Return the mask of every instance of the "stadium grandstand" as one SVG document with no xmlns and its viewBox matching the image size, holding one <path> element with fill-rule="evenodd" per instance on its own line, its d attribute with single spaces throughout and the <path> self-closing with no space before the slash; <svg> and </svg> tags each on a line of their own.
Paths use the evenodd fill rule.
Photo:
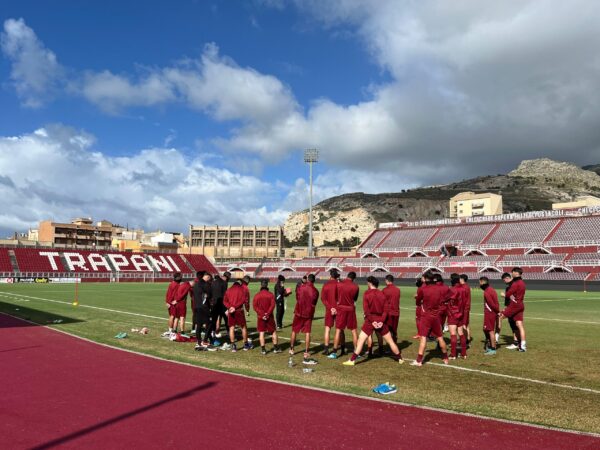
<svg viewBox="0 0 600 450">
<path fill-rule="evenodd" d="M 501 273 L 515 266 L 523 267 L 529 279 L 544 281 L 589 281 L 600 280 L 600 207 L 587 207 L 575 210 L 540 211 L 480 217 L 457 218 L 429 221 L 382 224 L 369 235 L 357 249 L 356 255 L 344 258 L 307 258 L 295 261 L 291 260 L 270 261 L 255 268 L 251 275 L 257 277 L 274 278 L 280 274 L 293 279 L 300 278 L 309 273 L 315 273 L 319 279 L 326 279 L 330 268 L 335 267 L 343 273 L 355 271 L 359 277 L 373 276 L 382 277 L 389 273 L 399 278 L 413 279 L 427 270 L 448 274 L 454 272 L 466 273 L 473 277 L 484 275 L 499 280 Z"/>
<path fill-rule="evenodd" d="M 202 270 L 216 273 L 218 269 L 203 255 L 150 252 L 138 253 L 103 250 L 90 251 L 86 250 L 47 247 L 41 248 L 0 248 L 0 279 L 10 282 L 37 280 L 46 281 L 71 281 L 91 282 L 168 281 L 175 272 L 181 272 L 186 278 L 194 278 L 196 272 Z"/>
</svg>

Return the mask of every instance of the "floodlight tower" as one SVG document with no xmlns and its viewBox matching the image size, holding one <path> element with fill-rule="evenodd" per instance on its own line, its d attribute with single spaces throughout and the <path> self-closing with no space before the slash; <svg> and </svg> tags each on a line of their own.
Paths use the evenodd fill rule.
<svg viewBox="0 0 600 450">
<path fill-rule="evenodd" d="M 319 150 L 314 148 L 312 149 L 306 149 L 304 152 L 304 162 L 309 164 L 309 228 L 308 251 L 308 256 L 311 257 L 313 256 L 313 213 L 312 209 L 313 203 L 313 163 L 318 163 Z"/>
</svg>

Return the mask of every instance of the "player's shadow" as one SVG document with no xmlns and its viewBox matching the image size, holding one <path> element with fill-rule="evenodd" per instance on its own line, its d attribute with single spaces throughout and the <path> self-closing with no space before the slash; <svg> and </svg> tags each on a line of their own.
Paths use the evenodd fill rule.
<svg viewBox="0 0 600 450">
<path fill-rule="evenodd" d="M 62 315 L 39 310 L 25 306 L 20 302 L 16 304 L 0 301 L 0 312 L 12 317 L 0 321 L 0 328 L 16 328 L 57 324 L 66 324 L 84 322 L 81 320 Z"/>
<path fill-rule="evenodd" d="M 163 399 L 106 420 L 72 433 L 60 437 L 34 447 L 32 449 L 47 449 L 65 444 L 66 443 L 114 424 L 138 415 L 153 409 L 161 407 L 173 402 L 179 400 L 192 396 L 201 391 L 214 387 L 217 383 L 211 381 L 181 392 Z"/>
</svg>

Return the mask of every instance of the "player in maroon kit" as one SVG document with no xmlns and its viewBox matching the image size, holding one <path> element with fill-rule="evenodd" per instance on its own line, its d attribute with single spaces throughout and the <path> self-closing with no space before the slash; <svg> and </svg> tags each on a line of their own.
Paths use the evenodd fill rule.
<svg viewBox="0 0 600 450">
<path fill-rule="evenodd" d="M 360 354 L 365 343 L 375 331 L 389 346 L 395 358 L 401 364 L 404 362 L 399 349 L 393 339 L 387 324 L 387 302 L 385 294 L 378 289 L 379 282 L 374 276 L 367 277 L 368 289 L 363 295 L 363 311 L 365 316 L 365 320 L 363 325 L 351 358 L 342 365 L 350 366 L 354 366 L 356 360 Z"/>
<path fill-rule="evenodd" d="M 182 274 L 178 272 L 173 275 L 173 280 L 169 283 L 165 298 L 165 301 L 167 308 L 169 316 L 168 325 L 168 331 L 162 333 L 161 337 L 169 337 L 173 333 L 176 326 L 175 321 L 176 313 L 175 300 L 175 296 L 182 279 Z"/>
<path fill-rule="evenodd" d="M 338 288 L 336 328 L 333 351 L 329 354 L 328 358 L 333 359 L 337 359 L 337 350 L 341 348 L 341 355 L 345 355 L 345 337 L 344 330 L 347 329 L 351 330 L 353 340 L 354 348 L 356 348 L 358 339 L 356 311 L 355 304 L 358 298 L 359 292 L 359 286 L 353 282 L 356 278 L 356 272 L 349 272 L 345 280 L 339 283 Z"/>
<path fill-rule="evenodd" d="M 465 274 L 460 274 L 460 282 L 461 286 L 464 290 L 465 300 L 463 327 L 466 334 L 467 340 L 467 347 L 472 340 L 470 328 L 470 321 L 471 299 L 471 289 L 468 283 L 468 276 Z"/>
<path fill-rule="evenodd" d="M 524 299 L 526 290 L 526 286 L 522 278 L 523 269 L 516 267 L 512 269 L 512 274 L 513 278 L 510 287 L 506 292 L 501 294 L 504 297 L 510 299 L 510 304 L 499 314 L 500 320 L 505 317 L 513 320 L 516 327 L 515 333 L 518 341 L 518 349 L 521 353 L 526 351 L 526 336 L 523 322 L 524 320 Z"/>
<path fill-rule="evenodd" d="M 175 291 L 175 316 L 178 327 L 180 333 L 184 333 L 185 329 L 185 322 L 187 310 L 187 297 L 192 295 L 192 290 L 194 282 L 183 282 L 183 281 L 179 283 L 176 293 Z"/>
<path fill-rule="evenodd" d="M 395 343 L 397 343 L 399 318 L 400 312 L 400 304 L 401 292 L 399 288 L 394 285 L 394 276 L 388 273 L 385 278 L 386 287 L 382 291 L 386 297 L 387 315 L 387 324 L 389 329 L 392 334 L 392 337 Z"/>
<path fill-rule="evenodd" d="M 451 283 L 451 295 L 448 307 L 448 325 L 451 341 L 451 352 L 450 359 L 456 359 L 457 355 L 457 341 L 460 337 L 461 349 L 461 357 L 466 358 L 467 354 L 467 347 L 466 336 L 463 329 L 463 323 L 465 303 L 465 292 L 460 282 L 460 278 L 458 274 L 452 273 L 450 277 Z"/>
<path fill-rule="evenodd" d="M 425 279 L 424 274 L 416 281 L 417 292 L 414 297 L 416 301 L 415 318 L 417 334 L 412 337 L 414 339 L 420 339 L 419 332 L 419 324 L 422 313 L 422 309 L 417 299 L 421 297 L 422 293 L 422 289 L 425 283 Z"/>
<path fill-rule="evenodd" d="M 296 304 L 294 312 L 294 317 L 292 325 L 292 330 L 289 354 L 294 356 L 294 349 L 297 333 L 305 333 L 305 347 L 303 363 L 309 365 L 317 364 L 316 360 L 310 357 L 309 349 L 310 343 L 310 334 L 315 311 L 319 296 L 319 292 L 314 286 L 315 278 L 314 274 L 309 274 L 307 278 L 307 282 L 297 288 L 296 295 Z"/>
<path fill-rule="evenodd" d="M 273 349 L 273 353 L 280 353 L 281 351 L 278 345 L 278 337 L 273 312 L 275 309 L 275 295 L 269 291 L 268 284 L 268 280 L 262 280 L 260 291 L 253 297 L 253 308 L 257 315 L 257 330 L 259 333 L 259 340 L 262 354 L 266 355 L 267 353 L 265 345 L 265 333 L 269 333 L 272 335 Z"/>
<path fill-rule="evenodd" d="M 335 321 L 337 313 L 337 307 L 338 287 L 340 275 L 339 271 L 336 269 L 329 270 L 330 278 L 323 286 L 321 292 L 321 299 L 325 308 L 325 313 L 324 322 L 325 326 L 324 337 L 324 347 L 323 355 L 329 355 L 330 351 L 330 330 L 335 327 Z"/>
<path fill-rule="evenodd" d="M 484 320 L 483 329 L 486 340 L 486 347 L 484 355 L 496 355 L 496 343 L 495 332 L 496 322 L 499 312 L 498 296 L 495 290 L 490 287 L 488 278 L 484 276 L 479 279 L 481 289 L 483 290 L 484 300 Z"/>
<path fill-rule="evenodd" d="M 231 345 L 231 351 L 236 352 L 237 350 L 235 342 L 235 326 L 242 328 L 242 333 L 244 345 L 243 349 L 246 351 L 253 349 L 252 344 L 248 342 L 248 334 L 246 320 L 244 313 L 244 309 L 247 299 L 246 291 L 240 281 L 236 281 L 226 292 L 223 301 L 224 305 L 227 309 L 228 315 L 229 334 Z"/>
<path fill-rule="evenodd" d="M 432 273 L 424 273 L 425 284 L 420 292 L 417 296 L 416 303 L 422 307 L 422 315 L 419 324 L 419 330 L 420 340 L 417 359 L 411 365 L 422 366 L 423 361 L 423 357 L 427 342 L 427 337 L 431 334 L 437 339 L 442 355 L 444 363 L 448 365 L 448 358 L 446 345 L 442 335 L 442 331 L 439 319 L 439 310 L 440 306 L 447 298 L 447 286 L 435 285 Z"/>
</svg>

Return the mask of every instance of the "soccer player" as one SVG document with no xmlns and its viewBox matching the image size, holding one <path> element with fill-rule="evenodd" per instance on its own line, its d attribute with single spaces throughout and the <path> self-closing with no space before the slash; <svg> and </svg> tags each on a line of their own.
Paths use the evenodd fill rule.
<svg viewBox="0 0 600 450">
<path fill-rule="evenodd" d="M 418 330 L 419 330 L 419 324 L 421 316 L 422 310 L 421 306 L 417 299 L 421 296 L 423 287 L 425 283 L 425 279 L 424 274 L 418 279 L 417 279 L 415 284 L 417 288 L 417 292 L 414 297 L 416 301 L 415 318 L 416 326 L 417 330 L 417 334 L 412 337 L 414 339 L 418 339 L 420 338 Z"/>
<path fill-rule="evenodd" d="M 422 313 L 419 323 L 419 334 L 420 338 L 417 360 L 412 362 L 411 365 L 422 366 L 424 353 L 427 343 L 427 338 L 431 333 L 437 340 L 442 353 L 442 357 L 444 364 L 448 364 L 447 348 L 444 340 L 442 336 L 442 331 L 439 319 L 439 309 L 442 302 L 445 301 L 447 293 L 441 288 L 444 286 L 439 286 L 434 283 L 433 275 L 429 273 L 424 274 L 425 283 L 421 291 L 416 300 L 417 304 L 421 305 Z"/>
<path fill-rule="evenodd" d="M 512 333 L 513 339 L 513 343 L 505 348 L 509 349 L 518 349 L 517 328 L 514 320 L 509 318 L 508 320 Z M 512 276 L 509 272 L 504 272 L 501 277 L 506 286 L 504 295 L 509 290 L 512 283 Z M 502 328 L 502 321 L 499 316 L 497 319 L 496 338 L 497 346 L 499 342 L 500 333 Z M 504 299 L 504 307 L 509 306 L 510 302 L 510 298 L 503 295 Z"/>
<path fill-rule="evenodd" d="M 465 292 L 460 283 L 460 276 L 456 273 L 452 273 L 450 277 L 451 283 L 451 295 L 448 307 L 448 325 L 450 333 L 451 343 L 451 354 L 449 359 L 455 360 L 457 356 L 457 339 L 460 338 L 461 348 L 461 357 L 466 358 L 467 354 L 467 343 L 463 328 L 463 323 L 465 303 Z"/>
<path fill-rule="evenodd" d="M 330 330 L 335 327 L 335 321 L 337 313 L 337 307 L 338 287 L 340 275 L 339 271 L 333 268 L 329 270 L 330 278 L 323 286 L 321 292 L 321 299 L 324 305 L 325 309 L 324 323 L 325 327 L 324 336 L 324 347 L 323 355 L 329 355 L 330 351 Z"/>
<path fill-rule="evenodd" d="M 354 366 L 356 360 L 360 354 L 365 343 L 375 331 L 389 346 L 396 360 L 401 364 L 404 362 L 399 349 L 393 339 L 387 324 L 387 302 L 385 294 L 378 289 L 379 284 L 379 280 L 372 276 L 367 277 L 368 288 L 363 295 L 363 311 L 365 316 L 365 320 L 363 325 L 351 358 L 343 363 L 343 365 L 350 366 Z"/>
<path fill-rule="evenodd" d="M 196 337 L 198 342 L 195 348 L 198 351 L 207 350 L 210 345 L 212 338 L 210 335 L 211 325 L 211 300 L 212 296 L 211 283 L 212 275 L 207 272 L 202 272 L 202 275 L 199 281 L 194 285 L 193 294 L 196 316 Z"/>
<path fill-rule="evenodd" d="M 336 311 L 336 330 L 334 340 L 334 347 L 328 358 L 333 359 L 337 359 L 337 350 L 341 347 L 341 355 L 345 355 L 345 337 L 344 330 L 347 329 L 351 330 L 354 348 L 356 348 L 358 339 L 356 311 L 355 304 L 358 298 L 359 292 L 359 286 L 355 284 L 356 272 L 349 272 L 346 277 L 338 286 L 338 295 Z"/>
<path fill-rule="evenodd" d="M 242 288 L 244 289 L 245 301 L 244 306 L 246 314 L 246 317 L 249 317 L 250 309 L 250 292 L 248 286 L 250 282 L 250 277 L 247 275 L 242 278 Z M 247 345 L 250 349 L 253 348 L 252 338 L 247 337 L 244 342 L 244 350 L 248 350 Z"/>
<path fill-rule="evenodd" d="M 303 357 L 303 363 L 307 365 L 313 365 L 318 364 L 316 360 L 310 357 L 309 349 L 310 343 L 310 334 L 316 306 L 318 301 L 319 292 L 314 286 L 315 278 L 314 274 L 307 275 L 307 282 L 298 288 L 296 292 L 296 304 L 294 312 L 294 317 L 292 325 L 292 330 L 289 354 L 294 356 L 294 349 L 297 333 L 305 333 L 305 349 Z"/>
<path fill-rule="evenodd" d="M 284 276 L 280 274 L 276 283 L 275 288 L 276 314 L 276 325 L 278 330 L 281 330 L 283 327 L 283 321 L 285 310 L 285 298 L 291 294 L 291 290 L 285 289 L 285 282 L 286 280 Z"/>
<path fill-rule="evenodd" d="M 163 337 L 168 337 L 174 332 L 176 311 L 175 304 L 175 296 L 182 279 L 181 273 L 177 272 L 173 275 L 173 280 L 169 283 L 166 294 L 165 299 L 169 316 L 168 325 L 168 330 L 160 335 Z"/>
<path fill-rule="evenodd" d="M 225 271 L 222 276 L 216 274 L 211 284 L 212 303 L 211 312 L 211 335 L 215 340 L 215 345 L 219 345 L 218 339 L 221 338 L 220 328 L 222 321 L 226 330 L 228 331 L 226 310 L 223 301 L 225 293 L 228 287 L 228 283 L 231 277 L 230 272 Z"/>
<path fill-rule="evenodd" d="M 400 304 L 401 292 L 399 288 L 394 285 L 394 275 L 388 274 L 385 278 L 386 287 L 382 291 L 386 297 L 387 315 L 387 324 L 389 329 L 392 334 L 392 338 L 396 344 L 398 341 L 398 327 L 400 311 Z"/>
<path fill-rule="evenodd" d="M 526 291 L 526 286 L 522 278 L 523 270 L 519 267 L 512 268 L 512 283 L 509 289 L 504 293 L 502 295 L 510 300 L 509 305 L 499 314 L 500 320 L 505 317 L 514 321 L 516 329 L 517 347 L 520 352 L 526 352 L 526 336 L 523 322 L 524 318 L 524 299 Z"/>
<path fill-rule="evenodd" d="M 181 281 L 175 294 L 175 316 L 177 324 L 179 329 L 179 333 L 185 333 L 185 321 L 187 310 L 187 298 L 192 292 L 194 281 L 188 282 Z"/>
<path fill-rule="evenodd" d="M 472 340 L 470 328 L 470 321 L 471 299 L 471 289 L 468 283 L 468 276 L 465 274 L 460 274 L 460 283 L 463 290 L 464 288 L 465 302 L 463 322 L 463 327 L 467 337 L 467 348 Z"/>
<path fill-rule="evenodd" d="M 237 351 L 235 336 L 235 326 L 241 328 L 244 345 L 243 350 L 247 351 L 253 348 L 251 341 L 248 340 L 248 332 L 244 310 L 247 299 L 247 292 L 242 281 L 237 280 L 226 292 L 224 298 L 224 306 L 227 308 L 228 314 L 229 338 L 231 343 L 231 347 L 223 346 L 222 349 L 226 349 L 231 348 L 232 353 Z"/>
<path fill-rule="evenodd" d="M 498 295 L 494 289 L 490 287 L 488 278 L 484 276 L 479 279 L 481 289 L 483 290 L 484 296 L 484 320 L 483 329 L 486 340 L 486 347 L 484 355 L 496 355 L 495 326 L 499 311 Z M 489 346 L 487 345 L 489 341 Z"/>
<path fill-rule="evenodd" d="M 269 333 L 272 335 L 273 353 L 280 353 L 281 351 L 278 345 L 278 337 L 275 324 L 275 320 L 273 314 L 276 305 L 275 296 L 269 291 L 268 284 L 269 284 L 268 280 L 262 280 L 260 290 L 253 298 L 253 308 L 257 315 L 257 330 L 259 333 L 259 340 L 261 348 L 261 354 L 266 356 L 267 352 L 265 345 L 265 333 Z"/>
</svg>

